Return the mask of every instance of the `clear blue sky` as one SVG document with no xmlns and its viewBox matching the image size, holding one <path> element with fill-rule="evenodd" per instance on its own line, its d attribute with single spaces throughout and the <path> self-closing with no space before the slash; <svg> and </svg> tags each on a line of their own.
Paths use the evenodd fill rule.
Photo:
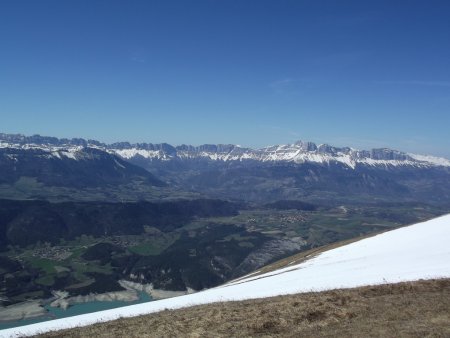
<svg viewBox="0 0 450 338">
<path fill-rule="evenodd" d="M 162 1 L 2 0 L 0 4 L 0 132 L 93 138 L 108 142 L 123 140 L 178 144 L 231 143 L 254 147 L 292 142 L 299 139 L 364 148 L 387 146 L 403 150 L 450 156 L 450 0 L 331 1 L 311 0 L 198 0 Z"/>
</svg>

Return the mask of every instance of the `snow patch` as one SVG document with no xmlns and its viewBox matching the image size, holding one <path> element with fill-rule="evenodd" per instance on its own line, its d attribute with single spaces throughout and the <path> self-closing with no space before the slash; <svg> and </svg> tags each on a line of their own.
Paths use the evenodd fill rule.
<svg viewBox="0 0 450 338">
<path fill-rule="evenodd" d="M 125 166 L 124 166 L 119 162 L 115 159 L 114 158 L 114 162 L 120 167 L 124 169 L 125 169 Z"/>
</svg>

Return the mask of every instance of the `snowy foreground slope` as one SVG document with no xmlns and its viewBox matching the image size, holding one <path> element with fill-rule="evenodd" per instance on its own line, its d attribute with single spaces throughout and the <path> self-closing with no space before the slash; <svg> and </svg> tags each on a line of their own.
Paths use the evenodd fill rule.
<svg viewBox="0 0 450 338">
<path fill-rule="evenodd" d="M 173 309 L 214 302 L 268 297 L 279 295 L 342 288 L 425 279 L 450 277 L 450 215 L 446 215 L 429 221 L 398 229 L 327 251 L 305 262 L 261 275 L 251 276 L 208 290 L 184 296 L 66 318 L 0 331 L 0 337 L 11 337 L 92 324 L 96 322 L 112 320 L 117 318 L 141 315 L 168 309 Z"/>
</svg>

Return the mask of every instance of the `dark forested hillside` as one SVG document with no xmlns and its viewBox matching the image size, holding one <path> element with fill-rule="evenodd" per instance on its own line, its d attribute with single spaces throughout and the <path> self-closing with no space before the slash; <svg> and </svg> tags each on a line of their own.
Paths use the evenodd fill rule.
<svg viewBox="0 0 450 338">
<path fill-rule="evenodd" d="M 74 202 L 52 203 L 44 201 L 22 201 L 0 200 L 0 243 L 4 249 L 7 244 L 23 246 L 36 243 L 37 241 L 55 243 L 62 239 L 71 239 L 83 235 L 91 235 L 95 237 L 118 235 L 135 235 L 144 233 L 144 227 L 153 227 L 164 232 L 172 231 L 186 223 L 194 217 L 231 216 L 237 213 L 238 205 L 226 201 L 202 199 L 198 200 L 175 201 L 158 203 L 144 202 L 126 203 L 84 202 Z"/>
</svg>

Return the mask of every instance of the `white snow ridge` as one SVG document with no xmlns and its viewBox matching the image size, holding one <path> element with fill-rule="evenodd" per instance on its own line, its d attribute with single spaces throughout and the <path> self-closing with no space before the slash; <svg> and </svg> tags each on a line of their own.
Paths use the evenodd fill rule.
<svg viewBox="0 0 450 338">
<path fill-rule="evenodd" d="M 221 301 L 261 298 L 279 295 L 343 288 L 426 279 L 450 277 L 450 246 L 448 242 L 450 235 L 450 214 L 438 218 L 387 232 L 327 251 L 305 262 L 261 275 L 250 275 L 246 278 L 233 281 L 219 287 L 188 295 L 88 314 L 34 324 L 0 331 L 0 337 L 14 337 L 92 324 L 97 322 L 113 320 L 122 317 L 128 317 L 157 312 L 166 309 L 174 309 Z"/>
</svg>

